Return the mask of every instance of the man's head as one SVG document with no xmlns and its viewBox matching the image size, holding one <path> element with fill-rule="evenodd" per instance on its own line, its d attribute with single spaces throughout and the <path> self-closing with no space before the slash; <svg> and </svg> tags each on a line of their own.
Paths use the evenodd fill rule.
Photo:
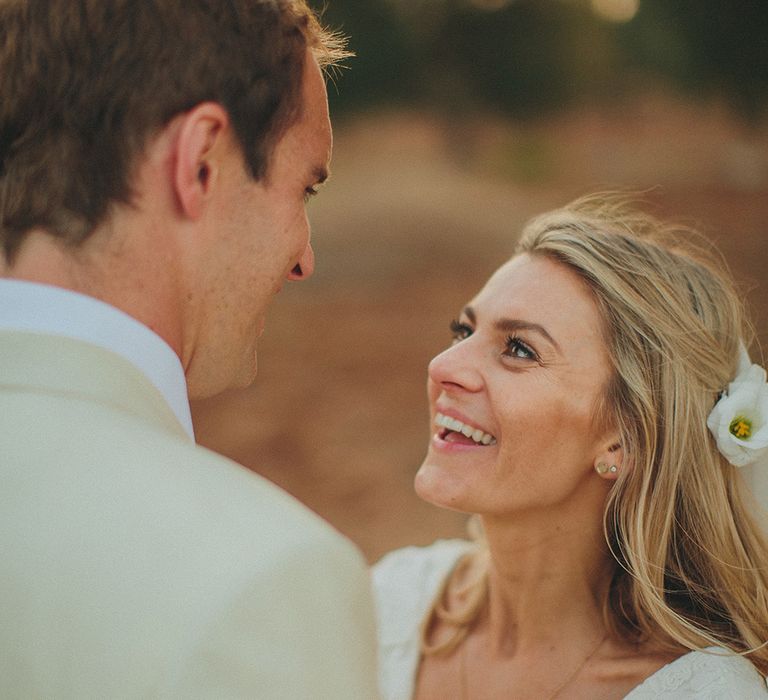
<svg viewBox="0 0 768 700">
<path fill-rule="evenodd" d="M 130 0 L 0 0 L 0 238 L 6 257 L 12 259 L 30 228 L 41 228 L 73 244 L 81 242 L 106 217 L 113 202 L 130 203 L 132 171 L 147 141 L 176 115 L 206 100 L 225 107 L 251 175 L 260 180 L 267 172 L 272 147 L 297 116 L 300 108 L 300 88 L 306 48 L 312 48 L 321 64 L 336 60 L 338 44 L 322 30 L 303 0 L 158 0 L 149 3 Z"/>
<path fill-rule="evenodd" d="M 256 343 L 262 331 L 267 307 L 286 279 L 304 279 L 313 273 L 314 261 L 305 206 L 315 187 L 327 178 L 332 145 L 332 137 L 324 79 L 315 59 L 307 53 L 301 93 L 302 111 L 273 148 L 268 177 L 255 182 L 244 168 L 236 145 L 229 136 L 226 114 L 215 103 L 202 103 L 179 119 L 177 129 L 170 129 L 176 152 L 175 194 L 191 223 L 189 237 L 182 232 L 177 256 L 184 279 L 185 335 L 180 355 L 184 361 L 191 392 L 203 396 L 217 393 L 222 387 L 248 385 L 256 373 Z"/>
<path fill-rule="evenodd" d="M 0 2 L 0 242 L 9 274 L 70 287 L 106 300 L 152 327 L 177 351 L 187 372 L 191 395 L 209 395 L 229 386 L 246 384 L 255 373 L 255 347 L 267 304 L 285 279 L 299 279 L 312 273 L 313 262 L 303 198 L 326 175 L 332 142 L 321 68 L 344 58 L 343 43 L 322 28 L 303 0 L 5 0 Z"/>
</svg>

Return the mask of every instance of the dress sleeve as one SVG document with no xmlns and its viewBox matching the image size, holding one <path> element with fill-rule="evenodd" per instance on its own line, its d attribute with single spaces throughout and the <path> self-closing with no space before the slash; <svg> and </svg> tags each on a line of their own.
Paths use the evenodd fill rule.
<svg viewBox="0 0 768 700">
<path fill-rule="evenodd" d="M 373 583 L 376 606 L 379 646 L 379 684 L 383 700 L 410 700 L 413 694 L 417 667 L 420 655 L 420 625 L 440 585 L 462 555 L 477 546 L 465 540 L 441 540 L 428 547 L 409 547 L 394 551 L 382 558 L 373 568 Z"/>
<path fill-rule="evenodd" d="M 664 667 L 627 695 L 624 700 L 768 700 L 768 690 L 765 680 L 748 660 L 725 649 L 712 647 L 702 651 L 691 652 Z"/>
</svg>

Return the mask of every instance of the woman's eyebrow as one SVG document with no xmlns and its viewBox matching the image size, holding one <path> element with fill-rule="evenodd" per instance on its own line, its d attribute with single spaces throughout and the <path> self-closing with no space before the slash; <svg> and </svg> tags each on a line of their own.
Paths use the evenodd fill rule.
<svg viewBox="0 0 768 700">
<path fill-rule="evenodd" d="M 548 341 L 558 352 L 562 353 L 560 346 L 547 330 L 542 325 L 535 323 L 517 319 L 501 318 L 494 323 L 496 329 L 505 332 L 514 332 L 520 330 L 526 330 L 538 333 Z M 472 307 L 468 306 L 463 309 L 463 314 L 467 316 L 473 325 L 476 325 L 477 319 L 475 311 Z"/>
<path fill-rule="evenodd" d="M 467 306 L 463 309 L 462 313 L 469 318 L 470 321 L 473 325 L 476 324 L 476 315 L 472 307 Z"/>
</svg>

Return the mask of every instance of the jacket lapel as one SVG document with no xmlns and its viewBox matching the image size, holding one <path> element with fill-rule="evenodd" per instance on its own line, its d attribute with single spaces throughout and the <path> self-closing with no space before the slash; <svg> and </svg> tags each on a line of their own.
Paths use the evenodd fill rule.
<svg viewBox="0 0 768 700">
<path fill-rule="evenodd" d="M 0 390 L 30 390 L 68 396 L 104 404 L 118 410 L 127 412 L 159 426 L 176 435 L 189 440 L 188 435 L 159 391 L 140 371 L 124 358 L 100 347 L 65 337 L 26 332 L 0 331 Z"/>
</svg>

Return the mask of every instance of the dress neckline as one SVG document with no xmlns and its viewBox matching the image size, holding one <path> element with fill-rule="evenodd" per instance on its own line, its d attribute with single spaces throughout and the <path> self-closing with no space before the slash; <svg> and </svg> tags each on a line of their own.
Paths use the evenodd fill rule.
<svg viewBox="0 0 768 700">
<path fill-rule="evenodd" d="M 672 675 L 679 671 L 681 666 L 689 665 L 693 659 L 698 657 L 698 655 L 704 654 L 722 657 L 731 656 L 732 654 L 722 647 L 711 646 L 700 650 L 692 650 L 667 663 L 645 679 L 631 690 L 628 694 L 624 696 L 624 700 L 632 700 L 635 693 L 640 693 L 653 688 L 653 686 L 664 680 L 667 676 Z"/>
</svg>

